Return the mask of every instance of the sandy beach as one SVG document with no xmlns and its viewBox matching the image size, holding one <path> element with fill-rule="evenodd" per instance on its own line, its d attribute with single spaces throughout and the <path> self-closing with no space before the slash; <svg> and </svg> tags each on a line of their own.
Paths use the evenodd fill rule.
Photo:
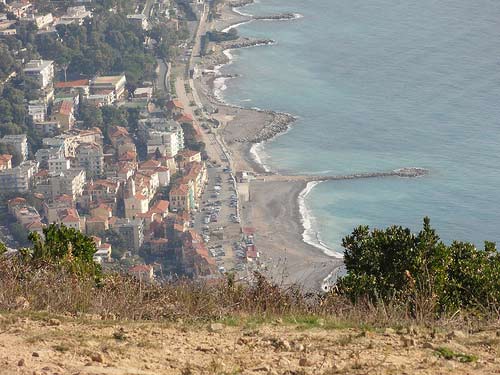
<svg viewBox="0 0 500 375">
<path fill-rule="evenodd" d="M 328 256 L 319 249 L 306 243 L 302 239 L 303 226 L 298 204 L 298 197 L 302 190 L 306 187 L 306 183 L 297 181 L 277 182 L 251 181 L 250 187 L 249 201 L 242 201 L 242 219 L 245 224 L 256 229 L 256 245 L 261 250 L 263 260 L 269 265 L 268 270 L 270 275 L 278 282 L 301 284 L 305 289 L 316 289 L 320 287 L 324 278 L 328 276 L 332 271 L 342 265 L 342 260 Z"/>
<path fill-rule="evenodd" d="M 308 290 L 318 290 L 322 285 L 323 280 L 342 265 L 342 260 L 327 255 L 320 249 L 304 242 L 302 236 L 304 229 L 298 201 L 299 195 L 306 187 L 306 181 L 272 181 L 253 180 L 244 187 L 248 193 L 241 197 L 241 226 L 252 227 L 256 230 L 255 243 L 261 255 L 261 260 L 266 266 L 266 273 L 276 281 L 285 284 L 296 283 Z M 261 142 L 269 140 L 285 132 L 293 123 L 294 118 L 290 115 L 274 112 L 270 110 L 259 110 L 237 107 L 224 103 L 220 96 L 220 86 L 233 77 L 225 77 L 219 72 L 222 66 L 230 62 L 226 50 L 245 47 L 272 41 L 253 41 L 246 38 L 239 38 L 238 40 L 213 45 L 211 53 L 203 57 L 197 67 L 199 72 L 193 84 L 203 105 L 215 109 L 215 113 L 210 116 L 219 121 L 220 125 L 216 132 L 217 137 L 227 150 L 234 171 L 250 171 L 259 176 L 270 174 L 255 158 L 251 151 L 252 147 Z M 233 25 L 248 21 L 252 18 L 234 12 L 230 5 L 226 4 L 221 10 L 221 16 L 206 26 L 213 30 L 223 30 Z"/>
</svg>

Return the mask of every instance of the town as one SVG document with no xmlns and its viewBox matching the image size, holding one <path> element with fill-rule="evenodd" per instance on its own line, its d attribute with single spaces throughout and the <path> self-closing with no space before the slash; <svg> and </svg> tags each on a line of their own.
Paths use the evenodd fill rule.
<svg viewBox="0 0 500 375">
<path fill-rule="evenodd" d="M 65 5 L 52 2 L 30 2 L 26 0 L 0 4 L 0 195 L 0 239 L 11 251 L 28 246 L 28 232 L 43 234 L 43 229 L 54 223 L 80 231 L 94 240 L 97 251 L 93 258 L 106 270 L 125 271 L 147 280 L 168 280 L 176 277 L 217 278 L 228 271 L 245 272 L 259 267 L 259 255 L 254 242 L 255 229 L 241 225 L 238 190 L 236 183 L 237 174 L 222 150 L 213 151 L 214 145 L 207 144 L 208 136 L 217 126 L 217 121 L 208 121 L 206 108 L 176 94 L 176 85 L 187 86 L 191 60 L 194 52 L 198 21 L 212 12 L 216 2 L 169 0 L 124 3 L 120 1 L 102 2 L 75 1 Z"/>
</svg>

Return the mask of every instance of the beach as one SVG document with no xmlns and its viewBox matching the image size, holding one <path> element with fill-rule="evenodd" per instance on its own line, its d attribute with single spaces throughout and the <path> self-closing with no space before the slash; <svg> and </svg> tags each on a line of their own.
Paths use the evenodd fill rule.
<svg viewBox="0 0 500 375">
<path fill-rule="evenodd" d="M 259 161 L 258 144 L 271 140 L 284 133 L 293 125 L 294 117 L 290 114 L 274 112 L 270 109 L 260 109 L 244 108 L 227 104 L 223 100 L 222 94 L 227 80 L 234 78 L 220 74 L 220 69 L 231 61 L 231 50 L 237 48 L 272 48 L 272 40 L 253 40 L 246 38 L 240 38 L 234 41 L 215 44 L 211 53 L 201 59 L 196 66 L 199 73 L 192 82 L 203 107 L 213 109 L 211 117 L 220 123 L 214 135 L 227 151 L 233 171 L 246 171 L 259 178 L 239 185 L 246 194 L 240 194 L 241 216 L 241 226 L 255 229 L 255 243 L 260 255 L 260 261 L 264 265 L 263 272 L 277 282 L 285 284 L 297 284 L 308 290 L 319 290 L 327 277 L 342 266 L 342 260 L 338 257 L 333 257 L 318 247 L 305 242 L 303 236 L 305 230 L 303 213 L 299 204 L 299 197 L 307 187 L 307 181 L 266 181 L 262 177 L 275 174 Z M 234 11 L 231 5 L 225 4 L 220 11 L 221 17 L 207 24 L 207 29 L 216 30 L 228 30 L 231 26 L 251 21 L 251 17 L 247 16 L 242 11 Z"/>
<path fill-rule="evenodd" d="M 306 183 L 299 181 L 272 182 L 260 181 L 252 181 L 249 187 L 249 200 L 242 202 L 242 219 L 245 224 L 254 228 L 256 232 L 256 245 L 260 249 L 262 259 L 268 266 L 268 273 L 278 282 L 299 284 L 306 289 L 318 289 L 322 284 L 324 279 L 335 269 L 342 265 L 342 260 L 327 255 L 319 249 L 304 242 L 302 236 L 304 229 L 298 203 L 299 195 L 306 187 Z"/>
</svg>

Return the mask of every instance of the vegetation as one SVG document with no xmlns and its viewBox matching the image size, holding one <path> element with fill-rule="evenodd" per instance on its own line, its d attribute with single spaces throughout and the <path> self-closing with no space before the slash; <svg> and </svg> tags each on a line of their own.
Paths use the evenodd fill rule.
<svg viewBox="0 0 500 375">
<path fill-rule="evenodd" d="M 429 219 L 425 217 L 422 231 L 415 235 L 407 228 L 393 226 L 386 229 L 370 231 L 367 226 L 361 226 L 355 229 L 352 234 L 343 240 L 345 266 L 348 274 L 341 278 L 338 284 L 338 291 L 355 301 L 365 297 L 372 300 L 411 302 L 413 310 L 417 304 L 425 302 L 430 310 L 438 314 L 450 314 L 464 308 L 484 312 L 497 307 L 500 301 L 500 257 L 493 243 L 485 242 L 485 249 L 477 249 L 472 243 L 454 242 L 448 246 L 441 242 L 435 230 L 431 228 Z"/>
<path fill-rule="evenodd" d="M 199 140 L 195 130 L 191 124 L 187 123 L 182 123 L 181 126 L 183 130 L 184 134 L 184 138 L 185 146 L 188 149 L 201 152 L 203 160 L 207 158 L 206 149 L 205 143 Z"/>
<path fill-rule="evenodd" d="M 73 273 L 83 277 L 97 277 L 101 275 L 101 267 L 93 261 L 93 256 L 97 249 L 92 239 L 84 235 L 78 230 L 61 225 L 52 224 L 43 229 L 43 237 L 35 232 L 31 232 L 28 237 L 32 244 L 31 248 L 21 250 L 24 260 L 35 263 L 46 262 L 53 265 L 62 266 Z"/>
<path fill-rule="evenodd" d="M 209 41 L 219 43 L 217 42 L 221 42 L 235 40 L 238 38 L 237 28 L 233 28 L 228 31 L 229 32 L 215 31 L 210 31 L 206 33 L 209 40 Z"/>
<path fill-rule="evenodd" d="M 94 283 L 101 270 L 91 259 L 96 247 L 91 240 L 73 229 L 52 225 L 44 230 L 45 240 L 36 234 L 29 235 L 34 249 L 22 251 L 23 257 L 0 257 L 0 309 L 11 309 L 19 295 L 28 300 L 33 308 L 62 313 L 70 311 L 96 313 L 105 311 L 122 318 L 138 319 L 197 320 L 215 320 L 254 316 L 263 318 L 292 316 L 315 321 L 322 319 L 378 326 L 401 326 L 413 324 L 465 324 L 469 327 L 498 319 L 500 286 L 499 257 L 493 244 L 487 243 L 483 251 L 467 243 L 455 242 L 448 246 L 442 243 L 426 217 L 422 231 L 413 235 L 410 230 L 395 226 L 382 230 L 370 231 L 368 227 L 359 227 L 343 240 L 347 274 L 340 279 L 336 289 L 328 293 L 307 293 L 297 286 L 286 286 L 272 282 L 259 273 L 255 273 L 249 282 L 238 280 L 230 273 L 225 280 L 207 283 L 184 279 L 172 280 L 168 283 L 146 284 L 130 276 L 110 273 L 102 277 L 99 284 Z M 437 351 L 438 355 L 460 361 L 474 360 L 460 353 L 451 353 L 444 349 Z M 110 231 L 102 236 L 119 246 L 124 241 Z"/>
<path fill-rule="evenodd" d="M 77 25 L 57 25 L 57 33 L 45 33 L 38 36 L 36 40 L 36 45 L 39 53 L 45 59 L 52 59 L 60 66 L 67 66 L 67 73 L 75 77 L 80 75 L 91 76 L 98 74 L 109 74 L 125 72 L 129 85 L 136 87 L 142 80 L 152 80 L 155 74 L 156 62 L 154 56 L 145 49 L 144 44 L 146 35 L 144 31 L 128 21 L 125 14 L 115 14 L 106 12 L 96 15 L 81 26 Z"/>
</svg>

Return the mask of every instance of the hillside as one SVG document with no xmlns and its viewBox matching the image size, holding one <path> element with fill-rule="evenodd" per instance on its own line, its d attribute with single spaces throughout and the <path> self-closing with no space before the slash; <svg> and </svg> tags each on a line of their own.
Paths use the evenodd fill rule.
<svg viewBox="0 0 500 375">
<path fill-rule="evenodd" d="M 16 312 L 0 315 L 0 366 L 2 375 L 20 374 L 39 375 L 73 374 L 86 375 L 109 374 L 151 375 L 164 374 L 338 374 L 489 374 L 500 373 L 500 365 L 497 360 L 500 340 L 498 331 L 490 330 L 467 334 L 461 331 L 433 331 L 417 328 L 391 329 L 360 329 L 314 319 L 289 319 L 261 322 L 252 319 L 227 320 L 222 323 L 187 323 L 133 322 L 102 320 L 97 315 L 84 318 L 60 317 Z"/>
</svg>

